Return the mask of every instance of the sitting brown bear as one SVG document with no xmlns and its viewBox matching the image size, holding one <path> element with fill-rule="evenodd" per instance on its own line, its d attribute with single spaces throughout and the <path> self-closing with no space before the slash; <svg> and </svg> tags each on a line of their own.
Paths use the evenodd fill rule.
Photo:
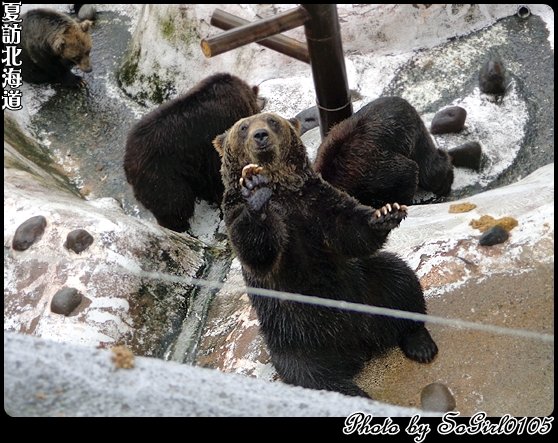
<svg viewBox="0 0 558 443">
<path fill-rule="evenodd" d="M 388 235 L 406 217 L 406 207 L 395 203 L 376 209 L 362 205 L 354 198 L 325 182 L 312 168 L 298 134 L 299 124 L 296 120 L 288 121 L 272 113 L 265 113 L 239 120 L 230 130 L 214 139 L 214 145 L 222 156 L 222 177 L 225 188 L 223 209 L 230 242 L 241 263 L 245 282 L 249 286 L 424 313 L 426 309 L 421 286 L 414 272 L 397 256 L 380 250 Z M 408 357 L 419 362 L 430 362 L 437 353 L 437 347 L 423 323 L 383 316 L 375 316 L 258 296 L 249 291 L 250 299 L 257 312 L 262 332 L 270 351 L 273 364 L 284 382 L 310 388 L 331 390 L 350 395 L 369 396 L 352 381 L 367 360 L 398 344 Z"/>
<path fill-rule="evenodd" d="M 79 23 L 67 15 L 53 10 L 43 9 L 33 9 L 22 15 L 21 50 L 21 61 L 22 77 L 24 81 L 32 83 L 59 83 L 63 85 L 72 87 L 81 86 L 85 84 L 82 78 L 72 73 L 71 68 L 76 66 L 83 72 L 91 72 L 90 52 L 92 47 L 92 41 L 89 32 L 92 22 L 88 20 Z"/>
<path fill-rule="evenodd" d="M 196 197 L 215 203 L 220 203 L 223 191 L 220 173 L 221 161 L 211 143 L 214 137 L 226 130 L 239 119 L 259 112 L 258 86 L 251 87 L 237 77 L 221 72 L 204 79 L 185 94 L 164 104 L 140 119 L 129 132 L 125 149 L 124 168 L 128 182 L 132 185 L 136 199 L 152 212 L 160 225 L 180 233 L 189 228 L 189 219 L 193 214 Z"/>
<path fill-rule="evenodd" d="M 375 207 L 394 201 L 405 204 L 411 204 L 418 185 L 425 190 L 430 191 L 439 196 L 445 196 L 450 193 L 453 180 L 453 166 L 447 152 L 436 148 L 423 122 L 415 109 L 404 99 L 397 97 L 382 97 L 366 105 L 352 116 L 333 126 L 320 145 L 313 167 L 328 182 L 358 199 L 361 203 Z"/>
</svg>

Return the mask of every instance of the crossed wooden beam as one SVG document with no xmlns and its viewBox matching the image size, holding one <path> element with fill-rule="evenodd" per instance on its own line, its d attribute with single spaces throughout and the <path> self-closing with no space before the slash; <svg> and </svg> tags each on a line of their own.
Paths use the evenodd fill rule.
<svg viewBox="0 0 558 443">
<path fill-rule="evenodd" d="M 316 94 L 316 102 L 319 112 L 321 134 L 323 138 L 332 126 L 352 115 L 352 106 L 349 93 L 336 4 L 302 4 L 296 8 L 273 17 L 250 22 L 219 9 L 214 10 L 210 24 L 226 31 L 216 36 L 201 40 L 201 47 L 205 57 L 212 57 L 253 42 L 310 64 L 311 66 Z M 278 34 L 302 25 L 305 27 L 306 43 Z"/>
</svg>

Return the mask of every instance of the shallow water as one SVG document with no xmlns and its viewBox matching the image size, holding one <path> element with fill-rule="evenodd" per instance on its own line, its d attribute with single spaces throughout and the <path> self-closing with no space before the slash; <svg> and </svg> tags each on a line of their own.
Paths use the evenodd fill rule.
<svg viewBox="0 0 558 443">
<path fill-rule="evenodd" d="M 411 102 L 423 117 L 428 128 L 434 113 L 447 106 L 456 105 L 464 107 L 468 113 L 464 130 L 459 134 L 434 135 L 434 139 L 441 148 L 448 149 L 469 141 L 479 141 L 484 151 L 481 173 L 476 173 L 460 168 L 456 170 L 456 178 L 451 195 L 446 200 L 456 200 L 485 190 L 503 186 L 515 182 L 541 167 L 554 161 L 554 54 L 548 39 L 548 31 L 541 17 L 531 15 L 526 21 L 514 16 L 504 18 L 492 26 L 459 38 L 429 50 L 419 52 L 397 72 L 382 94 L 402 96 Z M 492 54 L 499 55 L 509 75 L 509 86 L 503 98 L 494 101 L 493 96 L 479 92 L 478 72 L 483 63 Z"/>
<path fill-rule="evenodd" d="M 153 219 L 150 213 L 136 203 L 131 187 L 127 183 L 122 164 L 127 133 L 131 126 L 141 115 L 149 110 L 132 101 L 121 92 L 116 83 L 116 71 L 126 50 L 131 37 L 129 32 L 130 18 L 114 12 L 99 12 L 97 21 L 92 30 L 93 47 L 91 53 L 93 72 L 86 74 L 82 74 L 87 83 L 87 89 L 73 90 L 53 86 L 54 94 L 43 103 L 40 110 L 31 118 L 29 129 L 40 137 L 43 141 L 48 140 L 48 149 L 54 154 L 56 161 L 64 165 L 72 180 L 78 187 L 86 198 L 113 197 L 121 202 L 125 212 L 145 218 Z"/>
</svg>

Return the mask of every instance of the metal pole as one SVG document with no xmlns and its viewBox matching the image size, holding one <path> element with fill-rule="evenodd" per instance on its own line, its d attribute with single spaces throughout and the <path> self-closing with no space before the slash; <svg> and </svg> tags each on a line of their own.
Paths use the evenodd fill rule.
<svg viewBox="0 0 558 443">
<path fill-rule="evenodd" d="M 316 99 L 319 112 L 321 133 L 324 138 L 332 126 L 341 121 L 351 116 L 353 111 L 348 86 L 336 4 L 302 4 L 311 17 L 305 23 L 305 30 L 316 94 Z"/>
</svg>

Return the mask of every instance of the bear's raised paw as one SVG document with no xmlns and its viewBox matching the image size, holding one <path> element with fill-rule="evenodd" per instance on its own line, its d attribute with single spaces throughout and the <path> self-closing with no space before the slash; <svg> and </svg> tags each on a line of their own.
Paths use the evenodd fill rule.
<svg viewBox="0 0 558 443">
<path fill-rule="evenodd" d="M 241 187 L 247 187 L 251 190 L 255 184 L 251 183 L 254 177 L 262 173 L 263 167 L 256 164 L 249 164 L 244 166 L 242 170 L 242 175 L 240 179 L 240 183 Z"/>
<path fill-rule="evenodd" d="M 263 168 L 255 164 L 249 164 L 244 167 L 242 171 L 242 177 L 240 178 L 241 194 L 246 200 L 251 209 L 255 211 L 259 211 L 272 195 L 272 190 L 264 186 L 269 183 L 269 179 L 266 176 L 262 174 Z"/>
</svg>

